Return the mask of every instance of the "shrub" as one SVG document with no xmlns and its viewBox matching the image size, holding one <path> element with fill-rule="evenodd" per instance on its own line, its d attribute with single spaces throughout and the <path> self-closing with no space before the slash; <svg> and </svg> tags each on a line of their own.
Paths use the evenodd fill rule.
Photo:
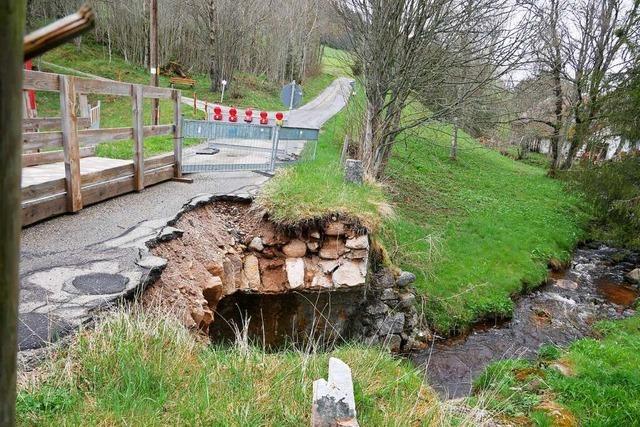
<svg viewBox="0 0 640 427">
<path fill-rule="evenodd" d="M 594 207 L 596 218 L 594 230 L 594 237 L 610 242 L 615 245 L 640 248 L 640 193 L 640 155 L 635 154 L 616 161 L 610 161 L 598 165 L 590 164 L 582 164 L 567 174 L 568 180 L 582 192 Z"/>
</svg>

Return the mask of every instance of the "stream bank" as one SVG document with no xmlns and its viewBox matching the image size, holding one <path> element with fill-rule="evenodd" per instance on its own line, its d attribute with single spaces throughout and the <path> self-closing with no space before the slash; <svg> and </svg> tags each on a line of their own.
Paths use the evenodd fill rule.
<svg viewBox="0 0 640 427">
<path fill-rule="evenodd" d="M 638 287 L 629 283 L 625 276 L 640 265 L 640 254 L 596 244 L 590 244 L 576 250 L 570 266 L 564 271 L 551 272 L 547 284 L 518 299 L 512 318 L 508 320 L 481 323 L 467 335 L 436 342 L 429 348 L 409 355 L 413 362 L 425 369 L 429 383 L 445 398 L 455 398 L 469 395 L 472 391 L 473 380 L 492 362 L 509 358 L 534 358 L 542 345 L 549 344 L 565 346 L 578 339 L 590 335 L 594 323 L 600 320 L 625 318 L 635 314 L 634 304 L 639 295 Z"/>
</svg>

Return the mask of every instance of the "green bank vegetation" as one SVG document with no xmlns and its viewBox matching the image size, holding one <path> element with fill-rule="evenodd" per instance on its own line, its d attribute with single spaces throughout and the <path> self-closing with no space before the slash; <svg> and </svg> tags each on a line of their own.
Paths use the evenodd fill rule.
<svg viewBox="0 0 640 427">
<path fill-rule="evenodd" d="M 431 389 L 424 384 L 422 374 L 406 361 L 394 358 L 385 351 L 356 345 L 347 345 L 327 354 L 309 354 L 293 349 L 276 353 L 266 353 L 245 343 L 231 348 L 214 348 L 185 329 L 177 320 L 148 314 L 121 312 L 98 324 L 94 330 L 81 333 L 67 349 L 62 350 L 31 376 L 23 379 L 17 403 L 19 425 L 146 425 L 293 426 L 309 425 L 312 399 L 312 384 L 315 379 L 326 378 L 329 356 L 335 356 L 349 364 L 353 373 L 358 422 L 367 426 L 449 425 Z"/>
<path fill-rule="evenodd" d="M 637 425 L 640 413 L 640 376 L 637 369 L 640 364 L 640 315 L 621 321 L 607 321 L 598 323 L 595 328 L 596 337 L 577 340 L 564 351 L 551 346 L 543 347 L 537 360 L 529 361 L 520 359 L 503 361 L 491 365 L 475 383 L 476 391 L 493 397 L 485 401 L 491 408 L 516 419 L 523 419 L 539 426 L 564 425 L 603 426 L 628 426 Z"/>
<path fill-rule="evenodd" d="M 266 186 L 259 201 L 275 220 L 288 224 L 337 213 L 356 218 L 378 232 L 392 263 L 418 275 L 416 285 L 424 300 L 423 312 L 438 332 L 448 334 L 467 328 L 474 322 L 488 316 L 509 316 L 513 307 L 512 296 L 528 288 L 537 286 L 545 279 L 549 258 L 568 260 L 573 247 L 583 235 L 582 228 L 587 218 L 584 204 L 579 196 L 566 192 L 563 182 L 547 178 L 545 169 L 519 162 L 484 147 L 468 135 L 460 131 L 458 157 L 455 161 L 449 159 L 450 129 L 446 124 L 433 123 L 407 135 L 396 145 L 387 169 L 387 177 L 382 184 L 367 183 L 361 186 L 345 183 L 339 161 L 344 136 L 361 112 L 362 97 L 358 93 L 348 108 L 326 125 L 319 143 L 317 161 L 300 164 L 280 172 Z"/>
</svg>

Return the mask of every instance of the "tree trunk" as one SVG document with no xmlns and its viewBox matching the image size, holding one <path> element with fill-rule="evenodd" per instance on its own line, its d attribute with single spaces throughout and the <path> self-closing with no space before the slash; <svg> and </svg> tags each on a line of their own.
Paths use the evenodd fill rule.
<svg viewBox="0 0 640 427">
<path fill-rule="evenodd" d="M 451 138 L 451 142 L 450 159 L 453 160 L 457 160 L 458 138 L 458 126 L 457 119 L 454 119 L 453 126 L 453 130 Z"/>
<path fill-rule="evenodd" d="M 208 39 L 210 52 L 209 65 L 209 74 L 211 83 L 210 90 L 212 92 L 216 92 L 219 87 L 220 77 L 215 56 L 216 48 L 215 27 L 216 23 L 215 14 L 215 0 L 209 0 L 207 9 L 209 17 L 209 28 Z"/>
<path fill-rule="evenodd" d="M 0 47 L 0 63 L 4 64 L 0 70 L 0 154 L 0 173 L 2 177 L 0 181 L 0 265 L 0 426 L 11 426 L 15 424 L 17 326 L 19 282 L 18 270 L 19 256 L 19 244 L 21 224 L 20 214 L 21 148 L 22 111 L 21 104 L 23 49 L 23 40 L 25 20 L 25 0 L 14 0 L 0 3 Z"/>
</svg>

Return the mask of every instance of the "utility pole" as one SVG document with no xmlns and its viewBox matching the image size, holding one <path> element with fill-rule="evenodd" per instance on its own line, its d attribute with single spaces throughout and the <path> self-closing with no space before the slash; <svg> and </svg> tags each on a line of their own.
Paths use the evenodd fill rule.
<svg viewBox="0 0 640 427">
<path fill-rule="evenodd" d="M 158 65 L 158 36 L 157 32 L 158 28 L 158 15 L 157 0 L 150 0 L 150 62 L 151 86 L 158 87 L 158 76 L 159 72 Z M 159 100 L 156 98 L 152 98 L 152 125 L 158 125 L 159 121 Z"/>
<path fill-rule="evenodd" d="M 24 57 L 23 42 L 25 19 L 25 0 L 0 1 L 0 47 L 0 64 L 0 146 L 0 207 L 0 427 L 15 425 L 17 330 L 19 283 L 18 267 L 19 259 L 19 246 L 21 226 L 20 205 L 21 201 L 22 101 L 23 61 Z"/>
</svg>

